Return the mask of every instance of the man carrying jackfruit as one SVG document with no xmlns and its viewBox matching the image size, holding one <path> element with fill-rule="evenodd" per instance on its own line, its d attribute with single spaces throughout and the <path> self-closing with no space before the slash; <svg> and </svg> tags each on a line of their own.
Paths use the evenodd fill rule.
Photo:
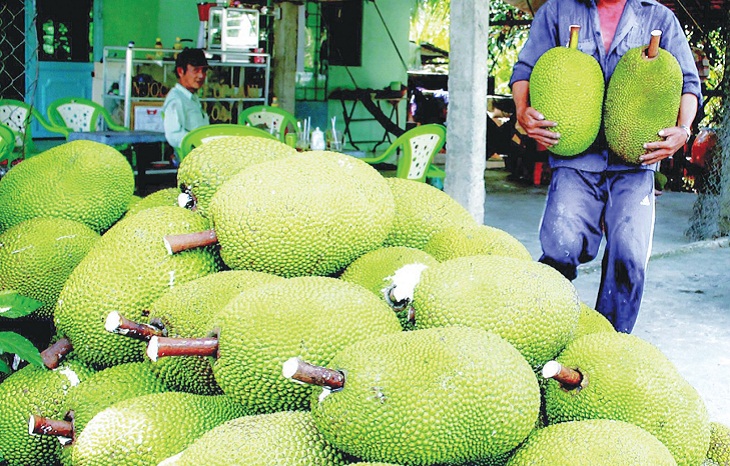
<svg viewBox="0 0 730 466">
<path fill-rule="evenodd" d="M 177 55 L 175 66 L 178 82 L 168 93 L 162 107 L 165 137 L 168 143 L 177 151 L 185 135 L 195 128 L 209 124 L 209 116 L 205 113 L 196 92 L 202 87 L 205 82 L 208 63 L 203 50 L 187 48 Z"/>
<path fill-rule="evenodd" d="M 701 96 L 700 83 L 692 54 L 680 23 L 670 10 L 655 0 L 548 0 L 535 14 L 528 39 L 514 67 L 510 82 L 515 102 L 518 121 L 530 137 L 548 149 L 558 143 L 561 134 L 556 122 L 548 120 L 530 104 L 530 76 L 537 59 L 551 48 L 569 43 L 570 25 L 580 25 L 579 50 L 592 56 L 599 62 L 607 85 L 621 57 L 629 50 L 649 44 L 652 29 L 662 30 L 660 47 L 673 55 L 679 63 L 683 77 L 680 103 L 675 125 L 658 131 L 660 141 L 643 143 L 646 152 L 639 157 L 640 163 L 632 164 L 620 160 L 608 150 L 603 128 L 590 148 L 570 158 L 551 154 L 552 177 L 540 230 L 540 238 L 543 252 L 540 261 L 550 265 L 571 280 L 577 276 L 577 266 L 595 258 L 605 232 L 606 242 L 601 281 L 595 308 L 609 319 L 618 331 L 630 333 L 634 327 L 641 303 L 654 226 L 654 173 L 660 160 L 671 156 L 688 141 Z"/>
</svg>

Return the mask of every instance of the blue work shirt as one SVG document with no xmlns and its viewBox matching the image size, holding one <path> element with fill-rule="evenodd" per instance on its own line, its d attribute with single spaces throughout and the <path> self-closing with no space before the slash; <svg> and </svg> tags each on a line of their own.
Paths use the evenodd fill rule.
<svg viewBox="0 0 730 466">
<path fill-rule="evenodd" d="M 541 55 L 551 48 L 558 46 L 567 46 L 570 38 L 570 25 L 576 24 L 580 26 L 578 49 L 594 57 L 600 65 L 607 85 L 619 60 L 629 49 L 649 44 L 652 29 L 662 30 L 660 47 L 668 51 L 678 60 L 684 76 L 683 93 L 695 94 L 701 104 L 702 99 L 700 82 L 693 55 L 682 27 L 672 11 L 654 0 L 627 0 L 608 53 L 606 53 L 601 34 L 600 22 L 595 0 L 591 0 L 589 5 L 573 0 L 548 0 L 536 13 L 531 26 L 529 37 L 520 53 L 510 81 L 510 87 L 515 81 L 529 80 L 533 67 Z M 637 165 L 627 165 L 608 152 L 602 128 L 595 142 L 585 153 L 575 157 L 562 157 L 551 154 L 550 161 L 553 167 L 565 166 L 592 172 L 636 169 Z M 658 164 L 638 166 L 645 169 L 656 169 Z"/>
<path fill-rule="evenodd" d="M 177 151 L 183 138 L 188 132 L 201 126 L 209 125 L 209 117 L 203 110 L 201 103 L 197 95 L 191 92 L 178 82 L 168 93 L 165 99 L 162 109 L 164 115 L 163 120 L 164 128 L 166 139 L 171 146 Z"/>
</svg>

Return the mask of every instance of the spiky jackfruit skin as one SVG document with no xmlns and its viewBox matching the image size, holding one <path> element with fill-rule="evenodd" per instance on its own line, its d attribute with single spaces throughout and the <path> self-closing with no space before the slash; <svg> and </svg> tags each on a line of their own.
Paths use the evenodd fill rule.
<svg viewBox="0 0 730 466">
<path fill-rule="evenodd" d="M 499 336 L 479 329 L 464 327 L 449 327 L 414 331 L 376 337 L 349 345 L 337 354 L 327 367 L 345 373 L 345 382 L 342 390 L 314 389 L 311 396 L 311 412 L 317 426 L 327 440 L 342 450 L 364 460 L 412 465 L 457 464 L 500 455 L 513 449 L 528 436 L 536 421 L 540 403 L 540 395 L 536 379 L 528 364 L 515 348 Z"/>
<path fill-rule="evenodd" d="M 674 466 L 676 463 L 671 453 L 656 437 L 636 425 L 626 422 L 610 420 L 586 420 L 561 423 L 534 430 L 523 445 L 519 447 L 510 460 L 507 466 L 552 466 L 556 465 L 573 466 L 581 466 L 587 464 L 594 466 L 615 466 L 619 465 L 646 466 Z"/>
<path fill-rule="evenodd" d="M 226 422 L 208 432 L 188 447 L 174 463 L 177 466 L 197 466 L 203 464 L 210 466 L 337 466 L 349 464 L 344 458 L 342 453 L 327 442 L 317 430 L 309 412 L 293 412 L 289 411 L 251 416 L 247 416 Z"/>
<path fill-rule="evenodd" d="M 132 466 L 153 465 L 183 450 L 206 432 L 227 421 L 244 415 L 242 407 L 224 395 L 208 396 L 177 392 L 166 392 L 145 395 L 120 401 L 94 416 L 76 440 L 71 457 L 77 466 L 92 466 L 115 465 Z"/>
<path fill-rule="evenodd" d="M 575 339 L 590 333 L 605 332 L 615 332 L 615 329 L 608 319 L 597 311 L 582 302 L 580 304 L 581 310 L 576 331 L 573 338 Z"/>
<path fill-rule="evenodd" d="M 69 390 L 86 380 L 94 371 L 76 360 L 71 359 L 62 363 L 58 368 L 52 370 L 42 367 L 29 365 L 15 372 L 0 384 L 0 457 L 6 461 L 8 466 L 23 466 L 32 465 L 36 466 L 55 465 L 62 448 L 57 437 L 41 435 L 29 435 L 29 419 L 31 415 L 47 417 L 54 419 L 62 419 L 65 413 L 64 400 Z"/>
<path fill-rule="evenodd" d="M 285 280 L 279 276 L 258 272 L 229 270 L 210 274 L 183 284 L 168 291 L 158 298 L 149 308 L 149 318 L 151 322 L 158 321 L 165 327 L 167 337 L 181 337 L 200 338 L 209 336 L 213 330 L 213 320 L 216 314 L 222 310 L 231 299 L 245 290 L 267 283 Z M 152 363 L 152 369 L 157 375 L 170 389 L 206 395 L 213 395 L 222 393 L 214 377 L 210 358 L 195 356 L 187 357 L 161 358 Z"/>
<path fill-rule="evenodd" d="M 562 46 L 550 49 L 539 58 L 532 71 L 529 82 L 531 106 L 544 115 L 547 120 L 556 122 L 557 126 L 549 129 L 561 134 L 558 143 L 548 148 L 552 153 L 563 156 L 572 156 L 582 153 L 594 142 L 598 134 L 601 124 L 605 83 L 603 73 L 596 59 L 580 50 Z"/>
<path fill-rule="evenodd" d="M 152 371 L 149 362 L 136 362 L 117 365 L 95 373 L 69 391 L 64 403 L 67 411 L 73 411 L 74 432 L 78 437 L 90 420 L 98 413 L 115 403 L 123 400 L 153 393 L 161 393 L 167 391 L 166 387 L 155 375 Z"/>
<path fill-rule="evenodd" d="M 637 164 L 641 163 L 639 157 L 645 153 L 644 144 L 661 140 L 657 133 L 664 128 L 676 126 L 683 85 L 683 73 L 677 60 L 672 54 L 663 49 L 659 49 L 659 54 L 653 59 L 647 59 L 645 55 L 646 46 L 629 49 L 619 61 L 608 84 L 603 118 L 606 138 L 610 150 L 626 162 Z"/>
<path fill-rule="evenodd" d="M 359 256 L 381 245 L 391 226 L 394 213 L 392 196 L 384 178 L 374 169 L 356 158 L 332 152 L 316 152 L 293 156 L 248 167 L 222 185 L 214 195 L 209 211 L 221 248 L 221 258 L 230 268 L 265 272 L 287 277 L 310 275 L 328 275 L 339 271 Z"/>
<path fill-rule="evenodd" d="M 149 194 L 132 205 L 129 206 L 125 216 L 130 216 L 135 214 L 142 210 L 154 207 L 163 206 L 178 206 L 178 195 L 180 194 L 180 190 L 176 188 L 165 188 Z"/>
<path fill-rule="evenodd" d="M 75 267 L 85 256 L 100 236 L 83 223 L 65 219 L 42 218 L 38 217 L 21 222 L 0 234 L 0 290 L 13 290 L 20 294 L 44 304 L 31 314 L 31 318 L 51 319 L 57 298 L 65 282 Z"/>
<path fill-rule="evenodd" d="M 416 329 L 460 325 L 472 326 L 496 333 L 514 345 L 534 368 L 538 368 L 557 355 L 572 338 L 577 326 L 580 312 L 578 295 L 572 283 L 552 268 L 542 263 L 501 256 L 487 256 L 481 255 L 453 259 L 427 269 L 422 273 L 420 282 L 416 286 L 413 301 Z"/>
<path fill-rule="evenodd" d="M 392 228 L 384 242 L 383 246 L 403 246 L 423 249 L 432 235 L 439 230 L 451 226 L 474 226 L 478 225 L 468 211 L 446 193 L 428 184 L 411 180 L 393 177 L 386 179 L 395 200 L 395 217 Z"/>
<path fill-rule="evenodd" d="M 144 210 L 119 222 L 100 238 L 70 275 L 59 296 L 54 318 L 57 329 L 71 340 L 75 353 L 80 359 L 96 368 L 102 368 L 126 362 L 143 361 L 145 346 L 144 342 L 108 332 L 105 328 L 105 321 L 110 311 L 117 311 L 130 320 L 143 321 L 143 313 L 150 304 L 169 289 L 218 270 L 219 258 L 212 248 L 199 248 L 169 255 L 163 241 L 165 235 L 189 233 L 206 230 L 209 226 L 206 219 L 190 211 L 176 207 L 157 207 Z"/>
<path fill-rule="evenodd" d="M 296 277 L 284 281 L 262 285 L 239 294 L 219 313 L 215 327 L 219 329 L 219 356 L 213 367 L 215 377 L 224 392 L 242 404 L 250 414 L 260 414 L 288 410 L 305 410 L 308 406 L 309 386 L 292 383 L 281 375 L 283 363 L 293 357 L 299 357 L 313 364 L 324 365 L 344 346 L 376 335 L 401 332 L 401 327 L 393 311 L 378 297 L 358 285 L 327 277 Z"/>
<path fill-rule="evenodd" d="M 710 442 L 707 454 L 707 461 L 712 465 L 726 465 L 730 464 L 730 426 L 717 422 L 710 422 Z"/>
<path fill-rule="evenodd" d="M 477 255 L 498 255 L 527 260 L 532 260 L 531 255 L 525 246 L 513 236 L 503 230 L 485 225 L 475 225 L 477 226 L 447 227 L 434 233 L 424 247 L 425 251 L 441 262 L 458 257 Z"/>
<path fill-rule="evenodd" d="M 277 140 L 252 136 L 233 136 L 214 139 L 194 149 L 184 158 L 180 164 L 177 177 L 179 190 L 183 192 L 188 192 L 194 196 L 196 201 L 196 211 L 202 215 L 207 216 L 209 204 L 214 194 L 223 183 L 245 168 L 258 163 L 270 161 L 296 154 L 296 150 Z"/>
<path fill-rule="evenodd" d="M 617 332 L 600 332 L 586 335 L 571 342 L 556 359 L 564 366 L 577 369 L 584 376 L 585 386 L 580 390 L 564 390 L 556 380 L 549 380 L 544 394 L 546 410 L 549 423 L 591 419 L 614 419 L 632 423 L 641 427 L 658 438 L 672 453 L 678 465 L 699 465 L 705 457 L 710 438 L 710 425 L 706 408 L 698 393 L 678 372 L 674 366 L 661 351 L 651 344 L 635 336 Z"/>
<path fill-rule="evenodd" d="M 91 141 L 78 140 L 62 144 L 24 161 L 6 174 L 0 181 L 0 232 L 25 220 L 36 217 L 64 218 L 81 222 L 98 232 L 105 231 L 124 214 L 134 191 L 135 183 L 132 169 L 125 157 L 113 147 Z"/>
</svg>

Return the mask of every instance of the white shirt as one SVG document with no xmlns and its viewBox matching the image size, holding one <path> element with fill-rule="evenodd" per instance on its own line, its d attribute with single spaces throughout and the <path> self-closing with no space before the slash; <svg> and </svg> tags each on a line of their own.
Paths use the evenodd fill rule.
<svg viewBox="0 0 730 466">
<path fill-rule="evenodd" d="M 192 93 L 178 82 L 168 93 L 162 106 L 165 136 L 168 143 L 177 150 L 181 143 L 184 136 L 190 131 L 198 127 L 209 124 L 209 116 L 204 112 L 200 101 L 197 95 Z"/>
</svg>

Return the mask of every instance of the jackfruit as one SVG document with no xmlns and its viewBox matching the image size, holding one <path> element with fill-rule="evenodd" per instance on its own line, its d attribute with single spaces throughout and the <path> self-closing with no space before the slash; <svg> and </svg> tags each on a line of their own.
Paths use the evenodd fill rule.
<svg viewBox="0 0 730 466">
<path fill-rule="evenodd" d="M 149 322 L 159 322 L 168 337 L 206 337 L 213 329 L 212 321 L 217 313 L 221 311 L 230 300 L 245 290 L 267 283 L 285 280 L 280 277 L 259 272 L 241 271 L 222 271 L 199 278 L 170 289 L 149 306 Z M 163 358 L 152 363 L 152 369 L 167 386 L 175 390 L 210 395 L 222 393 L 215 380 L 209 358 L 193 356 L 189 357 Z"/>
<path fill-rule="evenodd" d="M 89 368 L 75 359 L 71 359 L 52 370 L 38 366 L 28 365 L 13 373 L 0 384 L 0 457 L 10 466 L 43 466 L 56 464 L 61 450 L 61 445 L 56 437 L 34 435 L 29 435 L 29 415 L 36 415 L 60 419 L 65 414 L 64 400 L 69 390 L 89 377 L 94 372 Z"/>
<path fill-rule="evenodd" d="M 717 422 L 710 422 L 710 442 L 706 457 L 707 466 L 716 466 L 714 465 L 725 466 L 730 465 L 730 427 L 724 424 Z"/>
<path fill-rule="evenodd" d="M 562 156 L 573 156 L 583 152 L 596 140 L 601 124 L 605 83 L 603 73 L 600 66 L 594 57 L 578 50 L 578 29 L 571 25 L 571 38 L 568 47 L 559 46 L 548 50 L 537 61 L 529 78 L 529 87 L 531 106 L 541 113 L 547 120 L 556 122 L 557 126 L 549 129 L 560 134 L 559 142 L 547 149 L 553 153 Z"/>
<path fill-rule="evenodd" d="M 0 181 L 0 232 L 27 219 L 38 217 L 64 218 L 84 223 L 99 234 L 106 230 L 125 213 L 135 187 L 133 171 L 125 157 L 113 147 L 91 141 L 80 140 L 68 142 L 52 148 L 27 160 L 10 170 Z"/>
<path fill-rule="evenodd" d="M 247 167 L 259 163 L 278 159 L 296 154 L 296 150 L 279 141 L 272 139 L 248 136 L 234 136 L 215 139 L 208 141 L 204 144 L 193 149 L 181 162 L 178 171 L 177 179 L 179 191 L 189 194 L 192 198 L 196 211 L 202 215 L 207 217 L 209 204 L 214 194 L 223 183 Z"/>
<path fill-rule="evenodd" d="M 484 225 L 477 226 L 447 227 L 433 234 L 423 249 L 441 262 L 458 257 L 477 255 L 497 255 L 532 261 L 532 257 L 527 248 L 514 237 L 505 231 L 497 228 Z"/>
<path fill-rule="evenodd" d="M 391 177 L 386 179 L 395 200 L 395 218 L 391 228 L 383 244 L 385 246 L 402 246 L 423 249 L 432 235 L 436 232 L 450 226 L 474 226 L 478 225 L 469 212 L 446 193 L 428 184 L 407 179 Z"/>
<path fill-rule="evenodd" d="M 149 194 L 132 205 L 128 207 L 125 216 L 130 216 L 135 214 L 142 210 L 153 207 L 164 206 L 178 206 L 178 197 L 180 193 L 179 189 L 175 188 L 164 188 Z"/>
<path fill-rule="evenodd" d="M 239 418 L 222 424 L 203 435 L 179 455 L 171 465 L 180 466 L 198 466 L 204 464 L 208 466 L 339 466 L 349 464 L 344 458 L 342 453 L 326 442 L 316 428 L 309 412 L 280 412 Z"/>
<path fill-rule="evenodd" d="M 381 245 L 390 228 L 394 213 L 393 200 L 384 178 L 369 165 L 353 157 L 330 152 L 297 155 L 248 167 L 222 185 L 215 194 L 209 207 L 209 212 L 219 244 L 222 259 L 230 268 L 265 272 L 287 277 L 307 275 L 328 275 L 339 271 L 359 256 Z"/>
<path fill-rule="evenodd" d="M 660 48 L 655 58 L 648 58 L 646 45 L 628 50 L 619 61 L 608 84 L 604 113 L 603 117 L 607 142 L 610 150 L 626 162 L 637 164 L 641 163 L 639 157 L 645 153 L 644 144 L 661 140 L 657 133 L 664 128 L 676 126 L 683 85 L 683 74 L 677 59 L 669 52 Z"/>
<path fill-rule="evenodd" d="M 325 438 L 338 448 L 363 460 L 412 465 L 457 464 L 501 455 L 513 449 L 527 437 L 537 420 L 540 402 L 540 394 L 535 376 L 528 364 L 515 348 L 499 336 L 479 329 L 464 327 L 449 327 L 413 331 L 375 337 L 348 345 L 338 353 L 327 366 L 332 373 L 341 374 L 344 385 L 333 391 L 330 386 L 313 390 L 311 397 L 311 411 L 316 425 Z M 284 367 L 285 375 L 290 376 L 295 372 Z"/>
<path fill-rule="evenodd" d="M 678 465 L 699 465 L 705 457 L 710 438 L 710 425 L 706 408 L 698 393 L 678 372 L 672 363 L 653 345 L 633 335 L 617 332 L 600 332 L 585 335 L 571 342 L 555 360 L 563 367 L 573 369 L 581 376 L 578 386 L 567 386 L 553 379 L 549 380 L 544 395 L 546 413 L 550 424 L 575 420 L 596 419 L 611 419 L 633 423 L 657 437 L 672 453 Z"/>
<path fill-rule="evenodd" d="M 424 270 L 413 294 L 416 329 L 457 325 L 472 326 L 496 333 L 514 345 L 535 369 L 557 355 L 572 338 L 577 327 L 580 311 L 578 295 L 572 283 L 552 268 L 542 263 L 501 256 L 488 256 L 481 255 L 453 259 Z"/>
<path fill-rule="evenodd" d="M 106 332 L 104 325 L 110 311 L 116 311 L 133 320 L 139 320 L 147 307 L 168 289 L 218 270 L 219 259 L 216 253 L 208 248 L 197 249 L 174 255 L 168 254 L 161 239 L 166 234 L 176 234 L 202 230 L 208 227 L 207 219 L 185 209 L 164 206 L 144 210 L 119 222 L 101 237 L 70 275 L 59 296 L 54 318 L 58 331 L 70 339 L 76 354 L 80 359 L 96 368 L 107 367 L 125 362 L 141 361 L 144 357 L 144 346 L 141 342 Z"/>
<path fill-rule="evenodd" d="M 40 301 L 43 305 L 32 313 L 29 317 L 47 320 L 52 318 L 54 308 L 58 297 L 69 275 L 101 236 L 84 224 L 73 220 L 36 217 L 24 221 L 0 233 L 0 290 L 12 290 L 20 295 Z"/>
<path fill-rule="evenodd" d="M 614 327 L 608 319 L 600 313 L 582 302 L 580 304 L 581 310 L 576 331 L 573 337 L 575 339 L 586 334 L 601 332 L 615 332 Z"/>
<path fill-rule="evenodd" d="M 100 412 L 89 421 L 74 443 L 72 459 L 76 466 L 104 466 L 109 465 L 130 466 L 155 465 L 164 459 L 180 452 L 209 430 L 227 421 L 244 415 L 242 407 L 224 395 L 208 396 L 177 392 L 166 392 L 144 395 L 120 401 Z"/>
<path fill-rule="evenodd" d="M 515 451 L 507 466 L 582 466 L 588 464 L 592 466 L 675 466 L 676 462 L 666 446 L 650 433 L 635 425 L 626 422 L 601 419 L 565 422 L 534 430 L 523 444 Z"/>
</svg>

